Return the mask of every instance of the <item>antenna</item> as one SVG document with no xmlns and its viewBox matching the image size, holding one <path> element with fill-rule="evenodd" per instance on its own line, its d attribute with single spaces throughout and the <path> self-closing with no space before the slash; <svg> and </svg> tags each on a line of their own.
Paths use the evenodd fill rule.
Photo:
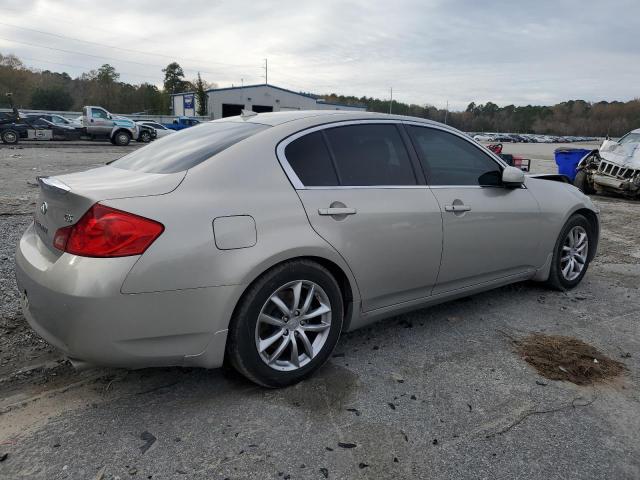
<svg viewBox="0 0 640 480">
<path fill-rule="evenodd" d="M 447 123 L 448 114 L 449 106 L 449 102 L 447 99 L 446 106 L 445 117 L 444 122 L 446 126 Z"/>
<path fill-rule="evenodd" d="M 389 114 L 393 113 L 392 112 L 393 94 L 393 89 L 394 88 L 390 87 L 390 97 L 389 110 Z"/>
</svg>

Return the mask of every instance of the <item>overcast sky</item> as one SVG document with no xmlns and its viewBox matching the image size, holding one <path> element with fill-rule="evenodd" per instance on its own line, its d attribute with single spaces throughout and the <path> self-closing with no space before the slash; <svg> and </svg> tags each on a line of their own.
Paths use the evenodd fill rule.
<svg viewBox="0 0 640 480">
<path fill-rule="evenodd" d="M 206 80 L 224 86 L 264 82 L 264 57 L 269 59 L 269 83 L 294 90 L 387 98 L 392 86 L 395 100 L 444 107 L 448 100 L 452 109 L 464 109 L 469 102 L 508 104 L 551 104 L 570 99 L 603 100 L 627 100 L 640 97 L 640 1 L 577 1 L 375 0 L 340 1 L 328 0 L 251 0 L 202 0 L 183 2 L 174 0 L 92 1 L 70 0 L 0 0 L 0 53 L 15 53 L 30 67 L 68 72 L 72 77 L 108 62 L 116 67 L 125 82 L 162 84 L 161 68 L 174 59 L 184 67 L 187 78 L 194 78 L 198 70 Z"/>
</svg>

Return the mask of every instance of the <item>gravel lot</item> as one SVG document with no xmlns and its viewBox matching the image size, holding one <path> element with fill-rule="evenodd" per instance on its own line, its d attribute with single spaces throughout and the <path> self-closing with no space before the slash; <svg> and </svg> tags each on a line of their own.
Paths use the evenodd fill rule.
<svg viewBox="0 0 640 480">
<path fill-rule="evenodd" d="M 640 479 L 640 294 L 640 236 L 639 203 L 610 197 L 593 197 L 603 213 L 600 251 L 581 286 L 569 293 L 551 292 L 534 283 L 518 284 L 394 318 L 343 336 L 331 361 L 314 378 L 287 389 L 272 391 L 258 388 L 232 372 L 174 368 L 128 371 L 110 369 L 75 372 L 63 358 L 25 325 L 13 276 L 13 251 L 30 218 L 37 193 L 35 176 L 72 171 L 104 163 L 132 150 L 96 144 L 45 147 L 0 148 L 0 457 L 0 479 L 204 478 L 445 478 Z M 577 337 L 627 365 L 627 375 L 603 385 L 584 387 L 544 379 L 515 354 L 511 339 L 534 331 Z M 533 156 L 534 172 L 555 172 L 552 154 L 557 145 L 507 144 L 506 152 Z"/>
</svg>

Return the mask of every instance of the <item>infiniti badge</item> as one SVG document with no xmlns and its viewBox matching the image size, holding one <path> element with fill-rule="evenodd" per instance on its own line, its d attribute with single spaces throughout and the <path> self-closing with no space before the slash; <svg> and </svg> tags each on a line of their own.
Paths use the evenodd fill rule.
<svg viewBox="0 0 640 480">
<path fill-rule="evenodd" d="M 44 201 L 41 205 L 40 209 L 42 214 L 44 215 L 46 214 L 48 209 L 48 205 L 46 201 Z"/>
</svg>

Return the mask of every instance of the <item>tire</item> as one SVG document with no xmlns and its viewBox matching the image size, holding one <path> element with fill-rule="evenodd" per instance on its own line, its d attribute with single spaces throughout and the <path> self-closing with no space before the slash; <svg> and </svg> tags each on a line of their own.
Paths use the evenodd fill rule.
<svg viewBox="0 0 640 480">
<path fill-rule="evenodd" d="M 550 287 L 557 290 L 564 291 L 574 288 L 581 282 L 588 269 L 591 258 L 592 249 L 595 247 L 596 241 L 594 237 L 593 227 L 585 217 L 579 214 L 576 214 L 569 218 L 559 235 L 555 245 L 549 277 L 546 283 Z M 575 253 L 581 254 L 584 259 L 581 270 L 577 272 L 577 268 L 569 268 L 569 275 L 565 274 L 567 263 L 564 259 L 567 255 L 571 257 L 565 247 L 571 248 L 570 243 L 569 235 L 577 231 L 581 235 L 586 233 L 586 247 L 581 249 L 579 242 Z M 575 266 L 581 263 L 573 256 Z"/>
<path fill-rule="evenodd" d="M 114 144 L 118 146 L 127 146 L 130 142 L 131 138 L 130 134 L 125 131 L 121 130 L 121 131 L 116 132 L 114 136 L 112 137 L 113 141 Z"/>
<path fill-rule="evenodd" d="M 18 144 L 19 140 L 19 135 L 17 131 L 10 129 L 5 130 L 1 134 L 0 138 L 1 138 L 3 143 L 7 144 L 11 144 L 13 145 Z"/>
<path fill-rule="evenodd" d="M 268 388 L 278 388 L 294 384 L 311 375 L 327 361 L 336 345 L 342 329 L 344 308 L 341 292 L 337 282 L 327 269 L 312 261 L 300 260 L 284 263 L 269 270 L 255 281 L 244 294 L 237 307 L 230 324 L 227 342 L 226 359 L 236 370 L 255 383 Z M 297 309 L 293 309 L 296 287 L 299 293 Z M 283 302 L 280 308 L 272 299 L 275 295 Z M 305 311 L 308 315 L 320 312 L 324 312 L 306 320 Z M 259 353 L 259 341 L 268 346 Z M 326 312 L 322 305 L 330 307 L 330 311 Z M 289 318 L 283 309 L 291 312 Z M 312 301 L 308 304 L 310 290 Z M 298 366 L 292 361 L 296 357 Z M 274 339 L 271 343 L 264 341 Z M 303 336 L 308 340 L 305 344 Z"/>
<path fill-rule="evenodd" d="M 589 185 L 588 176 L 584 170 L 577 171 L 577 173 L 573 183 L 576 187 L 580 189 L 583 193 L 588 194 L 592 194 L 596 191 Z"/>
<path fill-rule="evenodd" d="M 151 140 L 151 134 L 147 131 L 142 131 L 139 136 L 139 141 L 143 142 L 144 143 L 149 143 Z"/>
</svg>

